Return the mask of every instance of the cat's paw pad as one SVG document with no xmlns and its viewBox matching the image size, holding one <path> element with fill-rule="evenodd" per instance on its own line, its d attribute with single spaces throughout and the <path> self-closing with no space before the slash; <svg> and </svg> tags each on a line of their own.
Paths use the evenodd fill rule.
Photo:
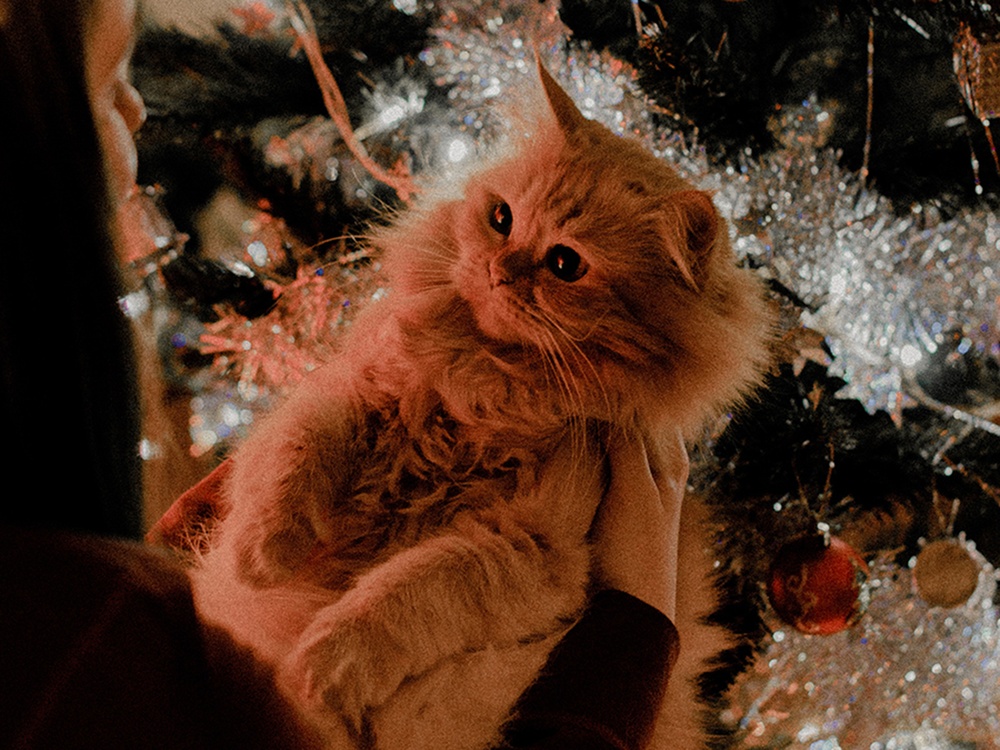
<svg viewBox="0 0 1000 750">
<path fill-rule="evenodd" d="M 377 627 L 358 620 L 341 620 L 321 616 L 307 629 L 296 648 L 285 661 L 282 680 L 295 699 L 309 712 L 321 715 L 332 711 L 341 715 L 346 722 L 356 730 L 361 729 L 366 712 L 381 705 L 393 695 L 409 674 L 407 654 Z"/>
</svg>

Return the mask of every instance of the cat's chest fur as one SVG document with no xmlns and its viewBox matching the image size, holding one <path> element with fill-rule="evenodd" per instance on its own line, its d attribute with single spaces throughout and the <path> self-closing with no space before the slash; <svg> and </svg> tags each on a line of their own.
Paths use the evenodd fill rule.
<svg viewBox="0 0 1000 750">
<path fill-rule="evenodd" d="M 496 436 L 491 440 L 469 435 L 470 429 L 457 421 L 440 406 L 432 410 L 418 427 L 408 424 L 401 418 L 398 401 L 377 406 L 367 404 L 358 436 L 361 455 L 355 465 L 355 476 L 349 491 L 351 512 L 369 514 L 391 548 L 415 543 L 422 537 L 448 525 L 458 513 L 479 511 L 506 504 L 535 485 L 540 468 L 563 431 L 550 431 L 535 437 Z"/>
<path fill-rule="evenodd" d="M 319 381 L 321 389 L 353 394 L 349 401 L 349 436 L 342 459 L 343 476 L 320 509 L 324 519 L 319 558 L 329 562 L 315 566 L 316 577 L 326 588 L 345 589 L 359 575 L 391 559 L 394 555 L 452 527 L 457 517 L 470 514 L 479 518 L 501 516 L 534 491 L 543 468 L 560 443 L 572 433 L 594 428 L 561 416 L 542 393 L 525 384 L 514 386 L 499 373 L 485 374 L 486 365 L 477 361 L 455 367 L 450 384 L 427 382 L 422 365 L 399 353 L 403 348 L 395 341 L 392 347 L 365 346 L 341 360 L 349 365 L 329 382 Z M 467 384 L 471 380 L 503 382 L 505 398 L 492 401 L 504 408 L 469 421 L 468 416 L 478 410 L 464 398 L 458 410 L 464 412 L 464 418 L 453 413 L 454 397 L 447 389 L 466 397 L 484 393 Z M 328 425 L 318 424 L 290 446 L 289 453 L 316 451 L 310 435 L 331 432 Z"/>
</svg>

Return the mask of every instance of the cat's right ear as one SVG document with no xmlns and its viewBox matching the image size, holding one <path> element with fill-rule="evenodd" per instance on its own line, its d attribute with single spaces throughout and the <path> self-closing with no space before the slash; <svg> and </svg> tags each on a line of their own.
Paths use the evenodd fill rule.
<svg viewBox="0 0 1000 750">
<path fill-rule="evenodd" d="M 539 76 L 545 96 L 551 111 L 562 132 L 567 135 L 575 133 L 589 122 L 579 111 L 572 99 L 546 69 L 536 51 L 536 62 Z"/>
<path fill-rule="evenodd" d="M 668 250 L 688 284 L 695 290 L 699 289 L 719 232 L 719 217 L 710 193 L 699 190 L 683 190 L 671 195 L 669 200 L 668 243 Z"/>
</svg>

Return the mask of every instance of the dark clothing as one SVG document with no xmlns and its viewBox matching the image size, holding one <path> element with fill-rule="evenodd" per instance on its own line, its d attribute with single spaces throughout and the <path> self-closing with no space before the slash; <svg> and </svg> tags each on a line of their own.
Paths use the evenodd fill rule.
<svg viewBox="0 0 1000 750">
<path fill-rule="evenodd" d="M 309 747 L 292 711 L 279 698 L 268 671 L 221 631 L 203 628 L 197 620 L 187 577 L 172 561 L 134 544 L 4 528 L 0 530 L 0 709 L 0 747 L 12 750 L 158 750 L 290 749 Z"/>
<path fill-rule="evenodd" d="M 569 632 L 550 658 L 544 674 L 521 698 L 515 721 L 509 725 L 506 734 L 509 748 L 523 750 L 633 750 L 643 747 L 653 726 L 666 686 L 667 678 L 678 654 L 678 635 L 671 621 L 658 610 L 621 591 L 607 590 L 597 594 L 581 619 Z"/>
<path fill-rule="evenodd" d="M 205 627 L 197 620 L 187 577 L 173 560 L 135 544 L 0 527 L 0 738 L 0 747 L 16 750 L 226 750 L 289 750 L 316 747 L 274 687 L 270 671 L 221 631 Z M 677 635 L 667 617 L 623 592 L 608 591 L 598 594 L 578 624 L 568 634 L 551 659 L 545 674 L 521 699 L 518 719 L 508 727 L 508 748 L 544 750 L 639 750 L 652 724 L 677 650 Z"/>
</svg>

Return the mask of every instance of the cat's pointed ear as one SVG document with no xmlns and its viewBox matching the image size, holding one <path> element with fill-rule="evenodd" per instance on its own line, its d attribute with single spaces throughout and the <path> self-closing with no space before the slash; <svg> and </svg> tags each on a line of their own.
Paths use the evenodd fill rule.
<svg viewBox="0 0 1000 750">
<path fill-rule="evenodd" d="M 567 135 L 576 131 L 585 126 L 588 121 L 579 111 L 574 102 L 547 70 L 536 52 L 536 62 L 542 87 L 551 111 L 562 132 Z"/>
<path fill-rule="evenodd" d="M 686 280 L 695 290 L 699 289 L 707 265 L 719 231 L 719 217 L 710 194 L 699 190 L 686 190 L 669 195 L 670 204 L 673 209 L 672 218 L 676 223 L 671 232 L 675 240 L 669 243 L 668 251 Z"/>
</svg>

